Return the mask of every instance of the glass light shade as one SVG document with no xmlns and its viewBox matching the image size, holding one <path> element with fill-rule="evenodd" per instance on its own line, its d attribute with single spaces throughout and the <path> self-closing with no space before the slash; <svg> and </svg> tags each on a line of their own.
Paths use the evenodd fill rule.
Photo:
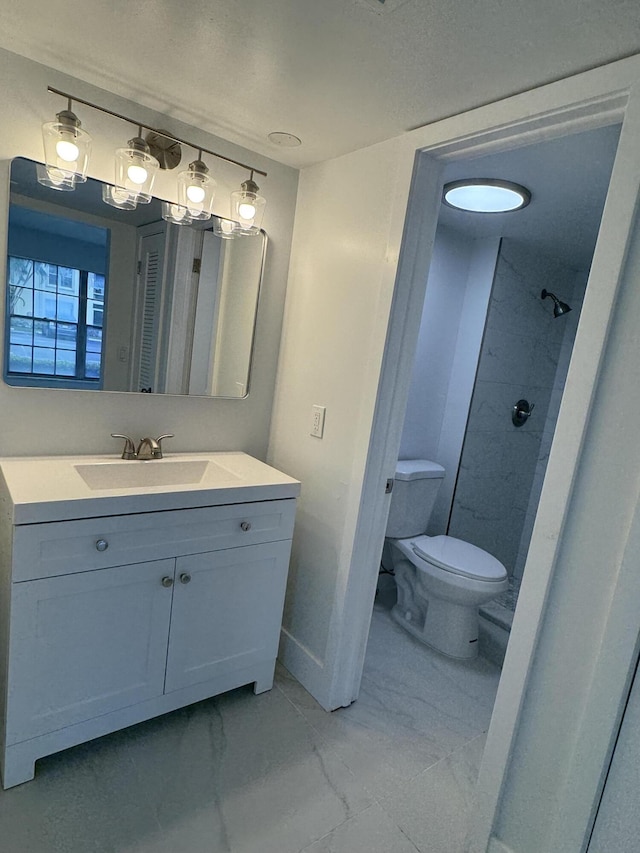
<svg viewBox="0 0 640 853">
<path fill-rule="evenodd" d="M 149 153 L 149 146 L 142 138 L 138 137 L 129 141 L 128 147 L 117 149 L 115 155 L 115 186 L 135 195 L 137 203 L 150 203 L 152 199 L 152 189 L 156 174 L 159 168 L 159 161 Z"/>
<path fill-rule="evenodd" d="M 238 224 L 230 220 L 216 217 L 214 219 L 213 232 L 222 239 L 233 239 L 236 235 Z"/>
<path fill-rule="evenodd" d="M 62 171 L 51 167 L 47 167 L 43 164 L 38 163 L 36 166 L 36 174 L 38 183 L 58 191 L 71 191 L 75 190 L 77 184 L 75 174 Z"/>
<path fill-rule="evenodd" d="M 42 180 L 38 177 L 39 182 L 56 189 L 60 189 L 62 184 L 66 190 L 72 189 L 76 183 L 86 181 L 92 138 L 87 132 L 81 129 L 80 122 L 72 111 L 67 110 L 58 113 L 57 120 L 44 123 L 42 128 L 46 168 L 47 175 Z"/>
<path fill-rule="evenodd" d="M 243 235 L 254 235 L 260 233 L 266 200 L 258 194 L 259 188 L 252 179 L 243 183 L 240 190 L 231 193 L 231 213 L 238 221 L 238 234 Z"/>
<path fill-rule="evenodd" d="M 137 196 L 129 191 L 118 186 L 112 186 L 103 184 L 102 189 L 102 195 L 103 201 L 113 207 L 123 210 L 134 210 L 137 206 Z"/>
<path fill-rule="evenodd" d="M 211 219 L 213 203 L 215 196 L 216 182 L 208 174 L 208 168 L 202 161 L 198 160 L 190 164 L 188 169 L 179 174 L 177 180 L 179 205 L 187 209 L 192 220 L 206 220 Z"/>
<path fill-rule="evenodd" d="M 531 199 L 530 192 L 524 187 L 518 184 L 506 181 L 493 179 L 471 179 L 452 182 L 445 185 L 443 193 L 444 202 L 449 206 L 468 212 L 491 213 L 500 213 L 516 211 L 528 205 Z"/>
<path fill-rule="evenodd" d="M 162 218 L 166 221 L 170 222 L 174 224 L 185 225 L 192 222 L 191 216 L 187 208 L 177 204 L 162 201 Z"/>
</svg>

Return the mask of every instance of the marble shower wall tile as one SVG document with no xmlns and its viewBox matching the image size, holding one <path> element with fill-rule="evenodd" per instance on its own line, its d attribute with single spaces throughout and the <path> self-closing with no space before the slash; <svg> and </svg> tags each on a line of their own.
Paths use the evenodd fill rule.
<svg viewBox="0 0 640 853">
<path fill-rule="evenodd" d="M 484 336 L 476 380 L 515 385 L 526 385 L 531 382 L 532 376 L 536 366 L 534 360 L 536 344 L 536 338 L 532 336 L 527 337 L 517 332 L 506 331 L 488 328 Z"/>
<path fill-rule="evenodd" d="M 561 403 L 587 282 L 587 272 L 581 272 L 574 274 L 573 289 L 562 294 L 571 304 L 572 310 L 569 314 L 559 318 L 564 329 L 553 386 L 550 394 L 535 472 L 529 496 L 529 501 L 521 536 L 513 575 L 521 580 L 523 575 L 548 461 Z"/>
<path fill-rule="evenodd" d="M 491 432 L 495 439 L 513 427 L 511 421 L 511 415 L 512 407 L 519 398 L 523 397 L 528 390 L 526 384 L 518 385 L 508 384 L 483 380 L 476 380 L 465 437 L 465 446 L 468 437 L 476 432 Z"/>
<path fill-rule="evenodd" d="M 577 309 L 563 318 L 554 318 L 552 302 L 539 298 L 543 287 L 571 303 L 577 274 L 557 260 L 542 256 L 530 247 L 513 240 L 503 239 L 496 271 L 449 527 L 449 533 L 488 550 L 504 563 L 510 573 L 521 567 L 532 525 L 525 522 L 538 500 L 561 392 L 577 323 Z M 511 421 L 512 407 L 523 397 L 535 406 L 531 417 L 523 427 L 515 428 Z M 552 424 L 549 419 L 550 408 L 554 408 Z"/>
</svg>

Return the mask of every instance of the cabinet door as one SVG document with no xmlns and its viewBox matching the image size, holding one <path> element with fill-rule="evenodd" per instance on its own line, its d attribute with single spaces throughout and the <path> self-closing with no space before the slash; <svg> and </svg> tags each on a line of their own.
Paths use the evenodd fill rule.
<svg viewBox="0 0 640 853">
<path fill-rule="evenodd" d="M 237 548 L 183 557 L 177 559 L 165 692 L 169 692 L 207 681 L 257 663 L 274 660 L 277 655 L 291 541 Z"/>
<path fill-rule="evenodd" d="M 7 739 L 9 744 L 65 727 L 162 694 L 163 689 L 172 595 L 172 587 L 162 585 L 163 576 L 173 580 L 175 561 L 171 559 L 125 566 L 15 584 L 12 588 L 9 688 Z"/>
</svg>

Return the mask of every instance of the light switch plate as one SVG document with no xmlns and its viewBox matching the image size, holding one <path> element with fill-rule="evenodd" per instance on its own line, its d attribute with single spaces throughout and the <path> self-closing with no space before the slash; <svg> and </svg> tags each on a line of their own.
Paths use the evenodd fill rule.
<svg viewBox="0 0 640 853">
<path fill-rule="evenodd" d="M 326 407 L 318 405 L 312 405 L 312 414 L 310 434 L 311 436 L 321 438 L 323 437 Z"/>
</svg>

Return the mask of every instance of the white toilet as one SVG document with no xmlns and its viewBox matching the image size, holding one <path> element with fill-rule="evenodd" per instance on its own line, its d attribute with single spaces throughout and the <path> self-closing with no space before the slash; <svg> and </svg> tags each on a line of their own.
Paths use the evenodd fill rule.
<svg viewBox="0 0 640 853">
<path fill-rule="evenodd" d="M 478 607 L 508 589 L 507 570 L 497 559 L 474 545 L 446 535 L 428 536 L 424 534 L 445 469 L 436 463 L 425 460 L 402 460 L 397 463 L 386 534 L 397 587 L 397 602 L 390 613 L 395 621 L 420 640 L 438 651 L 455 658 L 464 659 L 475 658 L 478 653 Z"/>
</svg>

